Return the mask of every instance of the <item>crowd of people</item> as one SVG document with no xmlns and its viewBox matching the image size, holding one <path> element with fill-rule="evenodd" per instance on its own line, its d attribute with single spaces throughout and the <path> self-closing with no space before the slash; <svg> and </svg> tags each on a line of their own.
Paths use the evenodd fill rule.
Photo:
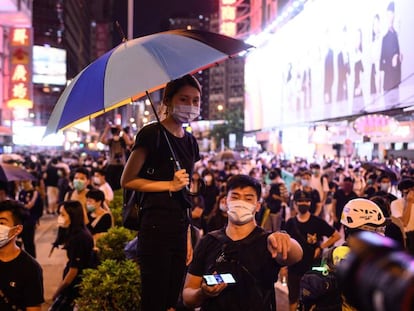
<svg viewBox="0 0 414 311">
<path fill-rule="evenodd" d="M 287 268 L 280 266 L 277 274 L 287 280 L 291 310 L 295 310 L 300 300 L 300 279 L 314 266 L 320 264 L 324 253 L 345 241 L 350 230 L 367 224 L 352 224 L 349 220 L 357 215 L 349 215 L 349 201 L 365 211 L 364 204 L 355 199 L 366 199 L 374 203 L 386 220 L 386 224 L 380 219 L 371 223 L 377 231 L 393 239 L 402 248 L 414 256 L 414 218 L 409 207 L 414 203 L 414 166 L 407 161 L 397 168 L 389 166 L 389 170 L 380 165 L 367 166 L 357 162 L 344 167 L 335 162 L 319 163 L 307 163 L 303 160 L 293 163 L 279 160 L 275 157 L 269 158 L 244 159 L 232 161 L 217 161 L 208 155 L 203 155 L 195 163 L 189 184 L 194 192 L 190 192 L 191 223 L 204 236 L 235 223 L 231 217 L 229 197 L 229 184 L 233 176 L 245 176 L 256 183 L 249 187 L 260 185 L 260 192 L 256 192 L 258 208 L 254 213 L 254 222 L 266 232 L 279 232 L 284 229 L 302 247 L 303 255 L 301 260 Z M 59 222 L 62 228 L 70 228 L 62 219 L 62 213 L 70 220 L 70 213 L 64 212 L 71 209 L 67 202 L 80 202 L 82 221 L 74 219 L 76 230 L 66 230 L 64 239 L 54 242 L 64 244 L 71 240 L 67 234 L 84 227 L 91 238 L 92 243 L 74 243 L 90 248 L 91 255 L 84 249 L 77 250 L 87 257 L 93 257 L 96 239 L 113 225 L 109 205 L 113 197 L 112 187 L 106 180 L 106 166 L 108 162 L 103 156 L 94 157 L 86 155 L 63 159 L 60 155 L 47 158 L 32 155 L 26 158 L 25 167 L 36 177 L 36 181 L 25 180 L 18 183 L 2 183 L 0 189 L 2 201 L 15 200 L 30 212 L 24 221 L 16 243 L 21 244 L 27 253 L 36 258 L 34 236 L 37 223 L 43 213 L 58 215 Z M 187 286 L 194 287 L 194 274 L 202 271 L 189 265 L 183 300 L 190 305 L 197 304 Z M 83 263 L 81 268 L 69 260 L 65 278 L 73 264 L 78 273 L 93 263 Z M 80 278 L 75 275 L 69 280 L 62 279 L 63 287 L 77 284 Z M 79 254 L 72 250 L 68 258 L 79 258 Z M 198 248 L 193 256 L 200 256 Z M 242 183 L 238 188 L 248 187 Z M 59 289 L 54 298 L 59 298 Z M 220 289 L 211 296 L 218 294 Z"/>
<path fill-rule="evenodd" d="M 275 310 L 274 283 L 280 278 L 287 280 L 290 310 L 295 311 L 303 302 L 303 279 L 313 267 L 323 265 L 323 258 L 335 255 L 334 248 L 347 242 L 350 235 L 361 230 L 370 231 L 390 237 L 400 249 L 414 255 L 414 215 L 411 210 L 414 199 L 414 165 L 408 161 L 389 161 L 388 165 L 372 162 L 346 161 L 346 165 L 327 160 L 309 163 L 305 160 L 290 162 L 274 156 L 250 156 L 221 161 L 208 154 L 200 154 L 195 138 L 182 127 L 199 115 L 201 90 L 195 78 L 189 75 L 167 83 L 163 99 L 167 115 L 162 122 L 146 125 L 133 140 L 119 126 L 107 125 L 100 140 L 108 146 L 109 152 L 94 156 L 85 154 L 65 158 L 61 155 L 26 155 L 22 164 L 35 178 L 30 180 L 0 184 L 0 275 L 9 266 L 23 260 L 40 284 L 43 278 L 36 262 L 35 228 L 43 213 L 57 216 L 59 230 L 54 246 L 64 245 L 68 259 L 61 282 L 56 290 L 51 310 L 73 309 L 82 270 L 96 266 L 96 240 L 114 224 L 109 206 L 113 198 L 113 191 L 124 188 L 142 192 L 137 255 L 142 281 L 141 310 L 192 310 L 199 307 L 203 310 Z M 1 283 L 0 309 L 8 310 L 15 307 L 39 309 L 42 302 L 43 284 L 30 296 L 19 282 L 17 292 L 12 287 L 13 279 Z M 207 285 L 205 275 L 215 275 L 232 273 L 235 284 L 222 283 Z M 339 296 L 334 302 L 341 305 L 347 303 Z M 341 261 L 335 257 L 328 262 Z"/>
</svg>

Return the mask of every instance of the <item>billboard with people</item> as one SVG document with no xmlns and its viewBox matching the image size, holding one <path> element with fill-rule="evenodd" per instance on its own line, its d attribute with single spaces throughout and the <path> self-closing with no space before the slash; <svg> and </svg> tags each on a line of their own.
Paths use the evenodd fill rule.
<svg viewBox="0 0 414 311">
<path fill-rule="evenodd" d="M 265 34 L 266 39 L 247 55 L 245 68 L 246 98 L 245 130 L 250 131 L 357 115 L 406 107 L 414 105 L 414 37 L 411 32 L 414 27 L 414 20 L 409 16 L 414 8 L 414 3 L 410 0 L 316 0 L 306 2 L 303 11 L 284 25 Z"/>
</svg>

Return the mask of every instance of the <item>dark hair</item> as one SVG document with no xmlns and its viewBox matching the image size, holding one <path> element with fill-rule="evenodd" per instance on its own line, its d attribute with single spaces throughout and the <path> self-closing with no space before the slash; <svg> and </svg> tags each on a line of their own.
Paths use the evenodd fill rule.
<svg viewBox="0 0 414 311">
<path fill-rule="evenodd" d="M 77 173 L 80 173 L 85 175 L 89 180 L 90 176 L 90 172 L 87 168 L 83 167 L 79 167 L 75 170 L 74 175 Z"/>
<path fill-rule="evenodd" d="M 105 201 L 105 197 L 104 192 L 98 189 L 90 189 L 86 194 L 86 198 L 90 198 L 93 199 L 98 202 L 103 202 Z"/>
<path fill-rule="evenodd" d="M 68 214 L 70 218 L 71 223 L 69 228 L 72 229 L 82 227 L 85 225 L 84 220 L 84 213 L 82 204 L 79 201 L 75 200 L 70 200 L 62 202 L 62 205 Z"/>
<path fill-rule="evenodd" d="M 259 181 L 258 181 L 254 178 L 247 175 L 243 175 L 241 174 L 239 175 L 235 175 L 231 176 L 227 182 L 227 192 L 236 188 L 241 188 L 252 187 L 256 192 L 258 200 L 261 198 L 261 185 Z"/>
<path fill-rule="evenodd" d="M 11 212 L 13 220 L 14 225 L 19 225 L 23 224 L 24 220 L 25 220 L 29 217 L 29 213 L 27 209 L 25 209 L 23 204 L 17 201 L 13 200 L 6 200 L 0 202 L 0 212 L 4 212 L 8 211 Z"/>
<path fill-rule="evenodd" d="M 269 173 L 269 179 L 273 180 L 274 179 L 281 176 L 281 170 L 278 168 L 274 168 L 276 169 L 272 169 Z"/>
<path fill-rule="evenodd" d="M 173 80 L 168 83 L 167 84 L 164 91 L 163 98 L 162 102 L 165 104 L 172 99 L 175 94 L 182 88 L 185 86 L 191 86 L 195 88 L 201 93 L 201 86 L 200 84 L 195 77 L 189 74 L 186 75 L 180 78 Z"/>
<path fill-rule="evenodd" d="M 343 182 L 348 182 L 352 183 L 355 181 L 350 177 L 345 177 L 343 180 Z"/>
<path fill-rule="evenodd" d="M 377 195 L 370 198 L 371 202 L 372 201 L 379 207 L 386 218 L 391 216 L 391 214 L 390 203 L 388 199 L 382 196 Z"/>
<path fill-rule="evenodd" d="M 100 169 L 98 168 L 94 170 L 94 174 L 95 173 L 101 174 L 100 175 L 105 177 L 106 175 L 106 170 Z"/>
<path fill-rule="evenodd" d="M 391 179 L 389 175 L 385 174 L 383 174 L 378 177 L 378 181 L 380 184 L 383 180 L 384 179 Z"/>
</svg>

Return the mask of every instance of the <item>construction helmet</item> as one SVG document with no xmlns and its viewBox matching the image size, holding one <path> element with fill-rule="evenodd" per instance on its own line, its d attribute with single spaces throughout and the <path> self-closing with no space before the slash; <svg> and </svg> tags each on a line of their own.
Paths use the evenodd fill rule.
<svg viewBox="0 0 414 311">
<path fill-rule="evenodd" d="M 385 224 L 386 219 L 380 208 L 373 202 L 367 199 L 357 198 L 349 201 L 344 207 L 341 217 L 341 223 L 347 227 L 352 229 L 362 227 L 360 226 L 369 225 L 377 227 Z"/>
</svg>

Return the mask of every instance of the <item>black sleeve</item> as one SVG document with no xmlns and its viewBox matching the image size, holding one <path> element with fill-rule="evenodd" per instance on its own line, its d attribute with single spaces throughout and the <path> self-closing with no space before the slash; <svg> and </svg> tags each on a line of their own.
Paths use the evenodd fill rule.
<svg viewBox="0 0 414 311">
<path fill-rule="evenodd" d="M 98 222 L 94 228 L 93 226 L 92 232 L 93 230 L 93 234 L 99 233 L 106 232 L 110 229 L 112 225 L 112 221 L 111 216 L 109 213 L 107 213 L 103 215 Z"/>
</svg>

